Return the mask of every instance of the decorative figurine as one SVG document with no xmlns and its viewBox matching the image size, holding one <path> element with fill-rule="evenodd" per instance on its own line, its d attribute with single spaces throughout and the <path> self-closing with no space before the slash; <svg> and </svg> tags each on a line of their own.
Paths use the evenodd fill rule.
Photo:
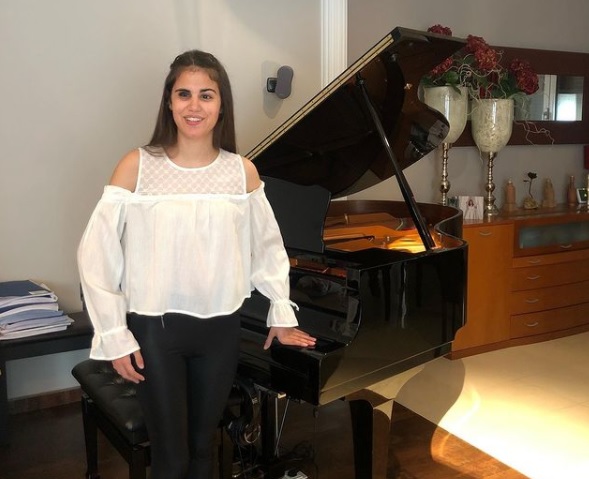
<svg viewBox="0 0 589 479">
<path fill-rule="evenodd" d="M 531 209 L 536 209 L 539 207 L 538 203 L 534 198 L 532 192 L 532 188 L 533 180 L 537 178 L 537 174 L 533 172 L 528 172 L 527 175 L 528 179 L 523 179 L 524 183 L 529 183 L 528 188 L 528 196 L 524 200 L 523 204 L 523 208 L 528 210 Z"/>
<path fill-rule="evenodd" d="M 544 184 L 543 190 L 543 194 L 542 207 L 545 208 L 553 208 L 556 206 L 555 195 L 553 185 L 550 178 L 546 178 Z"/>
<path fill-rule="evenodd" d="M 569 180 L 569 182 L 567 190 L 567 202 L 569 207 L 575 207 L 577 202 L 577 197 L 575 185 L 575 179 L 574 175 L 570 175 Z"/>
<path fill-rule="evenodd" d="M 505 191 L 505 201 L 502 209 L 506 212 L 511 212 L 517 210 L 516 199 L 516 194 L 515 187 L 511 179 L 509 179 L 506 186 Z"/>
</svg>

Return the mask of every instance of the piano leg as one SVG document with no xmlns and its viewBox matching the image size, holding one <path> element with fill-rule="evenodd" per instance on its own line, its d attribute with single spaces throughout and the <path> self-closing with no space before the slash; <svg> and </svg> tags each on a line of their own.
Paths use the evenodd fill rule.
<svg viewBox="0 0 589 479">
<path fill-rule="evenodd" d="M 352 422 L 355 474 L 355 479 L 386 479 L 387 475 L 390 431 L 394 400 L 398 392 L 408 380 L 423 369 L 423 365 L 402 373 L 345 397 L 345 400 L 349 402 Z"/>
<path fill-rule="evenodd" d="M 388 464 L 388 440 L 390 433 L 390 419 L 387 413 L 373 407 L 370 402 L 362 400 L 354 400 L 349 402 L 352 421 L 355 474 L 355 479 L 386 479 L 386 472 Z M 380 406 L 388 409 L 392 412 L 393 400 L 390 400 Z"/>
</svg>

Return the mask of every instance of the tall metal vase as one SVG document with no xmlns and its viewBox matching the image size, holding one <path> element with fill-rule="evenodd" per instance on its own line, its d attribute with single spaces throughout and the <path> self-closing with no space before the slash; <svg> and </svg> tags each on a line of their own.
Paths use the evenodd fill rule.
<svg viewBox="0 0 589 479">
<path fill-rule="evenodd" d="M 485 185 L 484 215 L 488 217 L 499 214 L 495 203 L 493 173 L 494 160 L 498 151 L 507 145 L 512 133 L 514 113 L 514 103 L 512 99 L 477 99 L 472 102 L 471 119 L 471 125 L 473 138 L 482 155 L 487 158 L 487 181 Z"/>
<path fill-rule="evenodd" d="M 438 86 L 440 87 L 428 87 L 424 89 L 424 103 L 443 114 L 448 121 L 449 125 L 449 132 L 442 144 L 442 167 L 440 187 L 441 197 L 441 204 L 448 205 L 448 192 L 450 188 L 450 182 L 448 178 L 448 154 L 452 145 L 461 135 L 465 127 L 467 119 L 468 99 L 468 92 L 466 87 Z"/>
</svg>

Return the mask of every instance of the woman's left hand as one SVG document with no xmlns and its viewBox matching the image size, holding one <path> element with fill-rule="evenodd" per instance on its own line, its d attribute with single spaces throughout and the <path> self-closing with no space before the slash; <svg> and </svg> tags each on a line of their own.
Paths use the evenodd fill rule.
<svg viewBox="0 0 589 479">
<path fill-rule="evenodd" d="M 271 327 L 263 348 L 268 349 L 271 345 L 273 339 L 277 338 L 280 343 L 284 345 L 287 345 L 303 347 L 311 347 L 315 345 L 316 339 L 303 331 L 293 327 Z"/>
</svg>

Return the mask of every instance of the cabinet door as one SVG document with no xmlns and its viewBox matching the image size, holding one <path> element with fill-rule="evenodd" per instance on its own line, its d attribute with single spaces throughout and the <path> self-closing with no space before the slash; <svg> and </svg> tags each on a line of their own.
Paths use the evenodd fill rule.
<svg viewBox="0 0 589 479">
<path fill-rule="evenodd" d="M 502 341 L 508 340 L 510 332 L 508 299 L 510 286 L 510 274 L 513 246 L 513 226 L 508 224 L 465 225 L 463 235 L 468 244 L 468 272 L 466 322 L 465 326 L 458 331 L 453 346 L 453 351 L 480 346 Z"/>
</svg>

